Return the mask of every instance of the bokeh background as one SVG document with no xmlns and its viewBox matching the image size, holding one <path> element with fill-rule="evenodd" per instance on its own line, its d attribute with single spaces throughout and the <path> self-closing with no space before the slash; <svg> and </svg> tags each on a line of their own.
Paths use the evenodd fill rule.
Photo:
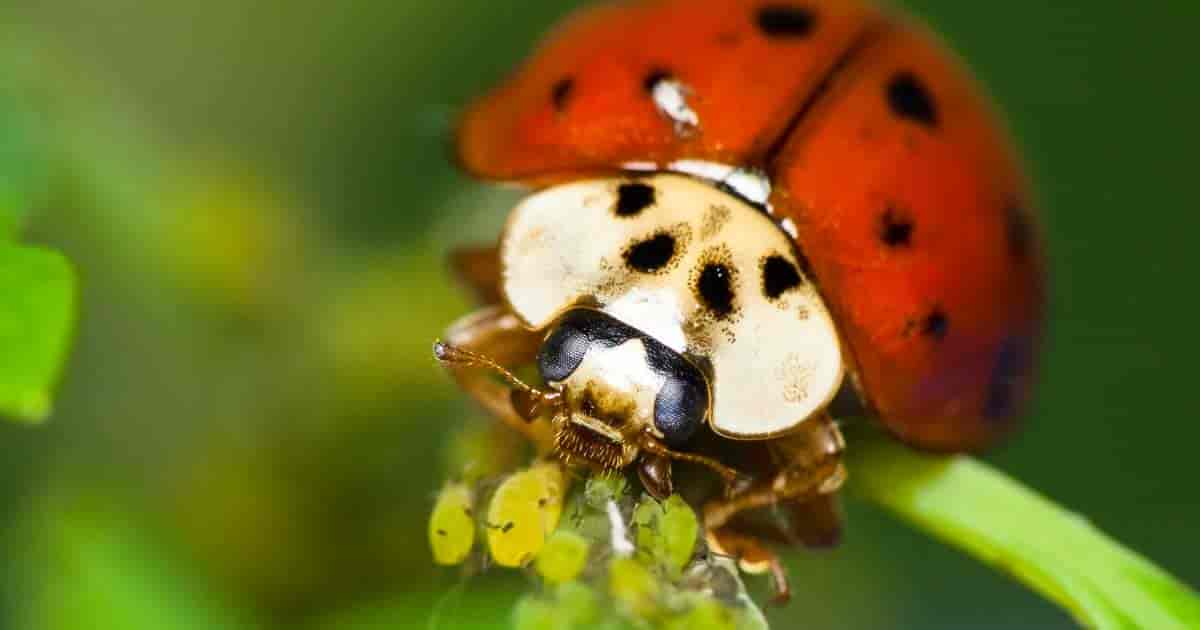
<svg viewBox="0 0 1200 630">
<path fill-rule="evenodd" d="M 92 628 L 501 628 L 526 578 L 502 571 L 469 578 L 432 567 L 424 533 L 427 513 L 445 474 L 449 433 L 480 419 L 431 361 L 430 341 L 470 305 L 447 280 L 440 259 L 451 243 L 490 239 L 516 195 L 456 175 L 444 151 L 455 112 L 524 55 L 540 31 L 580 2 L 445 0 L 210 0 L 202 2 L 6 0 L 0 8 L 0 166 L 38 210 L 26 239 L 66 250 L 83 282 L 81 325 L 53 418 L 39 429 L 0 422 L 0 626 L 24 630 Z M 1001 468 L 1083 514 L 1194 586 L 1200 583 L 1196 388 L 1197 152 L 1200 104 L 1195 47 L 1200 4 L 1186 0 L 1146 2 L 1013 0 L 1003 3 L 914 0 L 907 5 L 932 22 L 967 57 L 1007 111 L 1042 191 L 1054 275 L 1052 329 L 1038 405 L 1024 432 L 989 458 Z M 778 628 L 1070 628 L 1067 617 L 1002 576 L 852 501 L 846 543 L 833 553 L 788 555 L 797 595 L 790 607 L 770 612 Z"/>
</svg>

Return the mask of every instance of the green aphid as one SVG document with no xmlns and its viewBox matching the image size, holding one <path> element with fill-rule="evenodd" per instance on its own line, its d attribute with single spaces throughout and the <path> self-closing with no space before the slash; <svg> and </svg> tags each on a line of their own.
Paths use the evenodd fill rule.
<svg viewBox="0 0 1200 630">
<path fill-rule="evenodd" d="M 699 521 L 689 505 L 677 495 L 673 495 L 665 503 L 660 503 L 649 497 L 645 498 L 635 509 L 633 520 L 637 528 L 637 546 L 643 558 L 648 558 L 674 578 L 678 578 L 693 555 L 699 530 Z"/>
<path fill-rule="evenodd" d="M 662 587 L 656 577 L 646 566 L 631 557 L 619 557 L 611 561 L 609 568 L 609 594 L 631 615 L 641 618 L 651 618 L 658 612 L 660 591 Z"/>
<path fill-rule="evenodd" d="M 582 572 L 586 565 L 589 547 L 589 541 L 577 533 L 560 529 L 551 535 L 537 556 L 535 563 L 536 570 L 548 583 L 555 584 L 566 582 L 574 579 Z"/>
<path fill-rule="evenodd" d="M 694 511 L 679 495 L 672 495 L 663 505 L 663 512 L 659 524 L 665 548 L 665 557 L 673 575 L 677 576 L 691 559 L 694 553 L 699 532 L 699 521 Z"/>
<path fill-rule="evenodd" d="M 487 514 L 487 541 L 492 557 L 498 565 L 506 567 L 520 567 L 535 557 L 542 549 L 547 539 L 557 526 L 561 515 L 567 484 L 561 467 L 555 462 L 538 462 L 528 469 L 511 475 L 500 486 L 492 497 Z"/>
<path fill-rule="evenodd" d="M 633 523 L 636 527 L 636 545 L 639 551 L 657 561 L 665 555 L 665 547 L 660 524 L 664 512 L 662 504 L 650 497 L 645 497 L 636 507 L 633 514 Z"/>
<path fill-rule="evenodd" d="M 555 590 L 556 600 L 556 608 L 561 617 L 569 623 L 571 627 L 592 628 L 600 616 L 600 608 L 597 595 L 592 588 L 575 581 L 560 583 Z"/>
<path fill-rule="evenodd" d="M 516 630 L 565 630 L 571 628 L 557 613 L 556 607 L 553 603 L 533 595 L 526 595 L 519 600 L 513 610 L 513 622 L 512 627 Z"/>
<path fill-rule="evenodd" d="M 586 484 L 584 494 L 585 501 L 592 509 L 604 510 L 609 502 L 615 501 L 619 502 L 625 494 L 628 483 L 624 476 L 616 473 L 608 472 L 591 477 Z"/>
<path fill-rule="evenodd" d="M 472 516 L 473 492 L 470 486 L 465 483 L 454 482 L 446 485 L 439 495 L 430 519 L 428 534 L 435 563 L 442 565 L 456 565 L 462 563 L 470 552 L 475 540 L 476 524 Z"/>
<path fill-rule="evenodd" d="M 665 630 L 738 630 L 737 616 L 735 612 L 716 601 L 711 599 L 707 599 L 699 602 L 685 613 L 670 618 L 661 627 Z"/>
</svg>

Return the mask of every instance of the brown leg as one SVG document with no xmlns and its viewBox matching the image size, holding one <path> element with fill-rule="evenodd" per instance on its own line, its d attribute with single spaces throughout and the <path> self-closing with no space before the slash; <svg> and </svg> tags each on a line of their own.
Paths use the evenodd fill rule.
<svg viewBox="0 0 1200 630">
<path fill-rule="evenodd" d="M 798 540 L 809 548 L 830 548 L 836 546 L 841 540 L 842 521 L 837 494 L 823 494 L 804 502 L 794 502 L 786 506 L 791 531 Z"/>
<path fill-rule="evenodd" d="M 448 261 L 451 272 L 456 279 L 471 291 L 479 303 L 487 305 L 497 304 L 502 301 L 500 289 L 501 275 L 498 248 L 491 246 L 468 246 L 454 249 L 449 254 Z"/>
<path fill-rule="evenodd" d="M 544 395 L 534 389 L 517 385 L 518 381 L 512 376 L 509 384 L 496 381 L 489 372 L 505 374 L 501 366 L 527 365 L 534 360 L 542 338 L 542 334 L 525 329 L 515 314 L 500 306 L 490 306 L 466 316 L 456 322 L 447 330 L 445 341 L 435 345 L 435 354 L 455 378 L 460 386 L 490 413 L 531 440 L 541 452 L 548 452 L 553 446 L 551 426 L 545 419 L 527 419 L 522 413 L 531 414 L 537 406 L 530 402 L 531 398 Z M 521 403 L 519 411 L 514 405 L 514 392 L 521 392 L 515 398 Z"/>
<path fill-rule="evenodd" d="M 672 466 L 671 460 L 665 456 L 646 454 L 641 457 L 638 468 L 639 477 L 645 490 L 655 498 L 661 501 L 665 500 L 673 493 Z"/>
<path fill-rule="evenodd" d="M 716 530 L 709 530 L 706 535 L 706 541 L 710 550 L 719 554 L 735 558 L 741 571 L 752 574 L 770 573 L 775 594 L 771 601 L 776 604 L 784 604 L 790 599 L 791 593 L 785 570 L 777 555 L 757 538 L 741 534 L 731 528 Z"/>
<path fill-rule="evenodd" d="M 844 482 L 846 474 L 841 459 L 844 442 L 836 423 L 827 415 L 810 419 L 798 433 L 775 440 L 769 446 L 778 472 L 772 477 L 756 483 L 730 497 L 709 502 L 704 508 L 705 526 L 709 529 L 719 529 L 740 512 L 771 506 L 787 501 L 804 501 L 819 496 L 835 492 Z"/>
<path fill-rule="evenodd" d="M 637 444 L 644 453 L 642 457 L 656 457 L 661 459 L 682 461 L 697 464 L 708 468 L 722 478 L 728 492 L 744 487 L 749 487 L 749 479 L 737 471 L 723 464 L 712 458 L 695 454 L 675 451 L 668 448 L 647 432 L 640 435 Z"/>
<path fill-rule="evenodd" d="M 836 492 L 845 480 L 845 470 L 841 460 L 844 442 L 836 423 L 827 414 L 809 420 L 798 433 L 776 440 L 768 446 L 776 472 L 773 476 L 756 483 L 726 498 L 710 501 L 703 509 L 705 526 L 711 547 L 737 557 L 743 570 L 752 573 L 771 572 L 777 602 L 785 602 L 790 596 L 790 590 L 784 570 L 776 555 L 766 545 L 762 538 L 743 531 L 732 520 L 743 512 L 785 503 L 810 507 L 818 511 L 833 504 L 821 502 L 823 498 Z M 807 524 L 795 524 L 802 541 L 810 534 L 815 542 L 824 529 L 818 526 L 813 533 L 804 529 Z"/>
</svg>

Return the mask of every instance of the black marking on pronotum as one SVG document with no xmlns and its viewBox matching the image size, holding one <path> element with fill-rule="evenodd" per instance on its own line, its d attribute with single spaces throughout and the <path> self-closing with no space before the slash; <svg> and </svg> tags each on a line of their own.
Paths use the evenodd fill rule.
<svg viewBox="0 0 1200 630">
<path fill-rule="evenodd" d="M 705 265 L 701 271 L 696 281 L 696 290 L 700 300 L 710 312 L 720 319 L 728 316 L 734 311 L 734 293 L 732 287 L 732 270 L 723 263 L 712 262 Z"/>
<path fill-rule="evenodd" d="M 1033 238 L 1033 232 L 1028 215 L 1022 206 L 1014 202 L 1005 207 L 1006 234 L 1011 255 L 1018 260 L 1023 260 L 1027 257 Z"/>
<path fill-rule="evenodd" d="M 556 111 L 561 112 L 565 110 L 569 102 L 574 90 L 574 79 L 567 77 L 556 82 L 552 88 L 551 95 L 553 105 Z"/>
<path fill-rule="evenodd" d="M 926 336 L 938 341 L 944 340 L 949 331 L 949 320 L 944 311 L 940 308 L 934 308 L 924 320 L 922 326 L 922 333 Z"/>
<path fill-rule="evenodd" d="M 623 183 L 618 187 L 617 200 L 614 211 L 617 216 L 624 217 L 633 217 L 654 204 L 656 199 L 656 190 L 650 185 L 639 182 Z"/>
<path fill-rule="evenodd" d="M 939 120 L 938 109 L 926 85 L 914 73 L 903 71 L 894 75 L 888 82 L 886 89 L 887 101 L 892 112 L 899 117 L 911 120 L 928 127 L 937 127 Z"/>
<path fill-rule="evenodd" d="M 663 231 L 649 238 L 635 243 L 626 249 L 624 256 L 627 266 L 636 271 L 644 273 L 653 273 L 661 270 L 669 265 L 676 253 L 676 238 L 670 234 Z"/>
<path fill-rule="evenodd" d="M 895 209 L 889 207 L 884 213 L 881 218 L 880 231 L 879 236 L 881 241 L 890 248 L 906 247 L 910 245 L 914 228 L 913 222 Z"/>
<path fill-rule="evenodd" d="M 678 447 L 686 443 L 703 423 L 707 415 L 709 404 L 709 397 L 707 385 L 700 373 L 693 368 L 675 377 L 666 379 L 655 399 L 654 408 L 654 426 L 662 433 L 667 444 Z"/>
<path fill-rule="evenodd" d="M 579 334 L 569 322 L 564 322 L 551 333 L 542 344 L 538 351 L 537 362 L 539 373 L 546 382 L 559 382 L 564 380 L 577 369 L 582 362 L 592 342 L 590 337 Z"/>
<path fill-rule="evenodd" d="M 776 299 L 786 292 L 802 285 L 803 279 L 794 265 L 781 255 L 773 255 L 766 258 L 762 267 L 764 295 L 769 299 Z"/>
<path fill-rule="evenodd" d="M 772 4 L 761 7 L 756 14 L 756 22 L 759 28 L 766 36 L 774 38 L 802 38 L 811 34 L 814 30 L 816 23 L 816 16 L 812 10 L 804 7 L 792 6 L 780 4 Z"/>
<path fill-rule="evenodd" d="M 633 339 L 640 340 L 646 352 L 646 364 L 650 370 L 664 378 L 663 385 L 656 396 L 654 415 L 655 425 L 663 434 L 668 444 L 678 446 L 687 441 L 704 422 L 709 406 L 709 396 L 707 382 L 699 368 L 681 355 L 652 337 L 600 311 L 588 309 L 572 309 L 562 317 L 539 351 L 538 366 L 543 378 L 548 381 L 561 382 L 578 368 L 587 352 L 595 347 L 613 348 Z M 586 439 L 595 452 L 608 453 L 615 462 L 620 452 L 603 450 L 613 448 L 610 442 L 582 430 L 573 429 L 559 434 L 558 439 L 576 443 Z M 591 410 L 584 409 L 584 413 L 595 413 L 594 401 Z M 584 397 L 585 407 L 589 399 Z"/>
</svg>

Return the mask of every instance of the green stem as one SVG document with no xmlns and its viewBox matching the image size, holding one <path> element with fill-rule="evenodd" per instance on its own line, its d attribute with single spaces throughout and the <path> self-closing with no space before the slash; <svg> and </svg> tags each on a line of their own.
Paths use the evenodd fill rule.
<svg viewBox="0 0 1200 630">
<path fill-rule="evenodd" d="M 1200 628 L 1200 600 L 1195 592 L 1152 563 L 1101 532 L 1086 519 L 1063 508 L 984 463 L 965 456 L 942 457 L 919 454 L 889 440 L 864 435 L 851 442 L 851 491 L 884 507 L 924 531 L 1013 576 L 1043 596 L 1068 610 L 1083 626 L 1094 628 L 1152 628 L 1158 630 Z"/>
</svg>

